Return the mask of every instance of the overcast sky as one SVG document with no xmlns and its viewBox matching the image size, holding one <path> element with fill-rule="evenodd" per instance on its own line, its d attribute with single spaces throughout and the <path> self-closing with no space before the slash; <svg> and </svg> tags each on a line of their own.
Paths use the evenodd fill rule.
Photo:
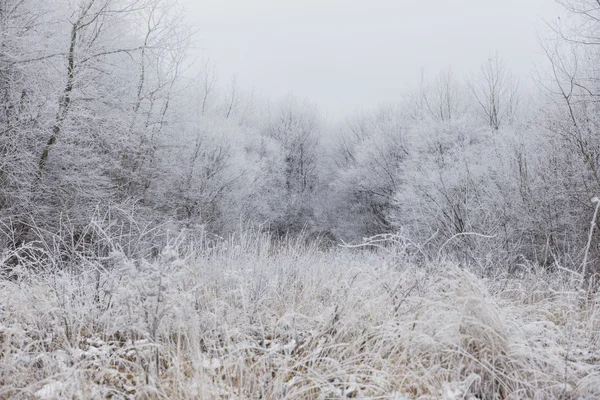
<svg viewBox="0 0 600 400">
<path fill-rule="evenodd" d="M 451 66 L 457 74 L 467 74 L 477 70 L 479 65 L 491 55 L 497 53 L 514 73 L 524 79 L 529 79 L 534 61 L 540 59 L 536 31 L 542 27 L 541 18 L 555 19 L 559 9 L 553 0 L 263 0 L 182 0 L 190 20 L 198 31 L 200 45 L 216 66 L 221 82 L 228 81 L 235 73 L 240 86 L 271 98 L 276 98 L 291 93 L 313 100 L 331 117 L 336 118 L 342 115 L 394 100 L 418 81 L 422 68 L 427 76 L 435 76 L 440 69 Z"/>
</svg>

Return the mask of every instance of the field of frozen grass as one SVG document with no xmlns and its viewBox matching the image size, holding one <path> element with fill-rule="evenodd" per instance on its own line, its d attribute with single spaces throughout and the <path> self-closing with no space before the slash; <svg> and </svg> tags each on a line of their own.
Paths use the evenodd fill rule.
<svg viewBox="0 0 600 400">
<path fill-rule="evenodd" d="M 484 275 L 445 261 L 414 263 L 406 257 L 401 246 L 374 251 L 340 248 L 327 251 L 295 241 L 274 245 L 265 235 L 247 234 L 209 246 L 174 244 L 152 259 L 132 259 L 116 248 L 105 258 L 82 257 L 61 268 L 62 260 L 49 249 L 37 259 L 31 255 L 16 267 L 8 268 L 9 252 L 0 259 L 4 273 L 0 281 L 0 398 L 77 399 L 99 398 L 240 399 L 331 399 L 352 398 L 391 399 L 598 398 L 600 394 L 599 304 L 597 294 L 587 293 L 576 299 L 579 276 L 567 271 L 548 272 L 534 266 L 521 266 L 517 274 Z"/>
</svg>

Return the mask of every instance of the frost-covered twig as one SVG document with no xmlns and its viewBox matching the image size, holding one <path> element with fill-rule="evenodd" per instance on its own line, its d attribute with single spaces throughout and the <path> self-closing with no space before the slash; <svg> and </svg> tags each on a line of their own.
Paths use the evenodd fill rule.
<svg viewBox="0 0 600 400">
<path fill-rule="evenodd" d="M 475 236 L 489 239 L 494 238 L 498 235 L 486 235 L 474 232 L 462 232 L 454 235 L 444 242 L 440 247 L 438 251 L 438 259 L 441 259 L 441 253 L 442 251 L 445 247 L 447 245 L 453 240 L 458 237 L 465 236 Z"/>
<path fill-rule="evenodd" d="M 363 238 L 363 242 L 358 244 L 349 244 L 342 240 L 340 246 L 344 248 L 376 248 L 391 254 L 394 251 L 389 249 L 386 245 L 390 245 L 390 244 L 402 246 L 402 249 L 406 250 L 410 246 L 414 248 L 428 260 L 428 255 L 424 252 L 423 247 L 433 239 L 438 234 L 437 230 L 422 246 L 412 240 L 398 233 L 392 234 L 391 233 L 385 234 L 380 234 L 365 238 Z"/>
</svg>

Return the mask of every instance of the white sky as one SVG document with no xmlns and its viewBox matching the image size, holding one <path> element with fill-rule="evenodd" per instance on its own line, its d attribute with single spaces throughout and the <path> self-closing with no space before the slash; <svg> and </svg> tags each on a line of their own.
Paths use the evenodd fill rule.
<svg viewBox="0 0 600 400">
<path fill-rule="evenodd" d="M 189 19 L 198 31 L 200 45 L 216 67 L 221 83 L 227 83 L 235 73 L 240 87 L 274 99 L 292 92 L 316 102 L 331 118 L 395 100 L 418 80 L 422 67 L 429 78 L 435 76 L 440 69 L 451 66 L 457 75 L 464 75 L 477 70 L 480 64 L 490 56 L 497 53 L 514 73 L 523 80 L 529 79 L 534 61 L 540 60 L 536 29 L 543 29 L 542 17 L 548 20 L 556 18 L 559 9 L 553 0 L 182 0 Z"/>
</svg>

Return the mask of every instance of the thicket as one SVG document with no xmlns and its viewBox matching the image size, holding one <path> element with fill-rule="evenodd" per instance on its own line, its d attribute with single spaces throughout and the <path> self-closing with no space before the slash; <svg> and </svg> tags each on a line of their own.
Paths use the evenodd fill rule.
<svg viewBox="0 0 600 400">
<path fill-rule="evenodd" d="M 548 24 L 548 37 L 541 41 L 547 60 L 535 82 L 517 81 L 500 57 L 492 56 L 472 77 L 458 77 L 449 67 L 421 84 L 397 102 L 335 124 L 324 120 L 314 105 L 291 96 L 272 103 L 249 96 L 234 83 L 221 84 L 212 65 L 195 66 L 187 55 L 193 36 L 174 0 L 104 0 L 39 2 L 2 0 L 0 4 L 0 248 L 11 251 L 58 237 L 90 247 L 102 241 L 85 230 L 90 220 L 111 212 L 115 227 L 131 218 L 148 230 L 193 231 L 200 235 L 227 235 L 248 223 L 281 238 L 305 233 L 335 242 L 354 242 L 377 234 L 398 233 L 411 239 L 430 260 L 441 248 L 445 255 L 466 264 L 513 270 L 518 263 L 530 262 L 552 268 L 579 268 L 593 206 L 589 200 L 600 192 L 600 129 L 598 93 L 599 5 L 593 1 L 564 1 L 568 16 L 559 24 Z M 590 271 L 597 271 L 598 242 L 595 236 L 590 249 Z"/>
</svg>

